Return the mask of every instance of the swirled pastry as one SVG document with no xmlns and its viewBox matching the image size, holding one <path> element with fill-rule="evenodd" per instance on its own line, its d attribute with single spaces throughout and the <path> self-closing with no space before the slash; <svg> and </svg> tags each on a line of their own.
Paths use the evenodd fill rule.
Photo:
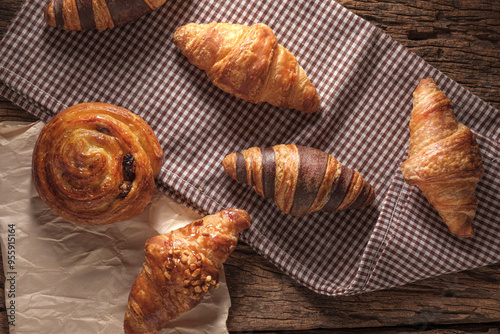
<svg viewBox="0 0 500 334">
<path fill-rule="evenodd" d="M 163 151 L 153 131 L 142 118 L 123 108 L 104 103 L 83 103 L 68 108 L 56 115 L 41 131 L 33 152 L 32 173 L 35 186 L 42 200 L 60 216 L 74 222 L 92 225 L 108 224 L 130 218 L 142 212 L 152 198 L 154 190 L 154 178 L 159 172 L 163 158 Z"/>
</svg>

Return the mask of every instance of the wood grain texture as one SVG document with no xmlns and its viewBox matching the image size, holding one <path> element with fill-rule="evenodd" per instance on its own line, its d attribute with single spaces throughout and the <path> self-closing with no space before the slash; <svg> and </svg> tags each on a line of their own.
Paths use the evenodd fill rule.
<svg viewBox="0 0 500 334">
<path fill-rule="evenodd" d="M 438 69 L 496 108 L 500 108 L 500 0 L 437 0 L 425 1 L 403 0 L 337 0 L 343 6 L 367 20 Z"/>
<path fill-rule="evenodd" d="M 274 331 L 282 329 L 295 330 L 330 328 L 346 330 L 368 328 L 382 332 L 392 330 L 387 326 L 425 330 L 430 329 L 437 325 L 482 324 L 487 327 L 500 324 L 500 264 L 485 267 L 456 274 L 451 274 L 421 281 L 401 287 L 353 296 L 331 297 L 319 295 L 304 287 L 298 285 L 273 265 L 259 257 L 249 246 L 239 245 L 225 264 L 226 278 L 231 296 L 232 306 L 229 313 L 228 328 L 233 331 Z"/>
<path fill-rule="evenodd" d="M 234 333 L 315 333 L 406 333 L 423 332 L 435 334 L 448 333 L 499 333 L 500 323 L 500 264 L 425 280 L 397 288 L 354 296 L 333 298 L 319 295 L 297 284 L 249 247 L 241 243 L 228 259 L 225 266 L 227 279 L 232 301 L 227 327 Z M 343 6 L 369 21 L 447 75 L 496 108 L 500 108 L 500 0 L 433 0 L 425 1 L 403 0 L 337 0 Z M 5 99 L 0 98 L 0 120 L 34 120 L 35 118 Z M 21 0 L 0 0 L 0 37 L 4 34 L 7 25 L 21 4 Z M 0 276 L 0 333 L 8 333 L 3 290 L 5 277 Z"/>
<path fill-rule="evenodd" d="M 38 118 L 29 113 L 11 102 L 2 96 L 0 96 L 0 121 L 25 121 L 32 122 L 38 120 Z"/>
</svg>

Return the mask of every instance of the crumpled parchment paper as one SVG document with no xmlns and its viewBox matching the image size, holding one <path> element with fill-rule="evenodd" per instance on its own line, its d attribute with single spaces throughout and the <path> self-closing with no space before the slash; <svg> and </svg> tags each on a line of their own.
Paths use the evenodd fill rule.
<svg viewBox="0 0 500 334">
<path fill-rule="evenodd" d="M 132 219 L 106 226 L 85 226 L 69 222 L 58 216 L 40 199 L 31 179 L 31 157 L 33 148 L 39 133 L 44 126 L 43 122 L 30 123 L 2 122 L 0 128 L 0 239 L 5 277 L 5 294 L 10 333 L 73 333 L 117 334 L 123 332 L 123 321 L 130 289 L 136 277 L 140 272 L 144 258 L 144 243 L 151 237 L 183 226 L 199 218 L 198 214 L 157 191 L 152 201 L 142 214 Z M 227 333 L 226 323 L 230 299 L 223 273 L 221 273 L 220 289 L 210 291 L 198 306 L 169 323 L 160 333 Z"/>
</svg>

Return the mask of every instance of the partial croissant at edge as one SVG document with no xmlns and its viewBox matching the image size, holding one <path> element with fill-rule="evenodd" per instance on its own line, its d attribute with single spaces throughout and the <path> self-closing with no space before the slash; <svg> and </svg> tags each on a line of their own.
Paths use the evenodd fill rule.
<svg viewBox="0 0 500 334">
<path fill-rule="evenodd" d="M 267 25 L 260 23 L 249 26 L 236 24 L 212 22 L 208 24 L 198 24 L 192 23 L 179 27 L 173 38 L 174 43 L 188 59 L 192 64 L 205 71 L 213 84 L 226 92 L 253 103 L 266 102 L 278 107 L 295 109 L 311 114 L 320 108 L 320 97 L 303 69 L 292 54 L 279 44 L 275 35 Z"/>
<path fill-rule="evenodd" d="M 469 128 L 458 122 L 454 113 L 450 99 L 443 93 L 432 79 L 422 79 L 413 94 L 414 102 L 409 126 L 410 130 L 409 158 L 401 165 L 404 180 L 411 185 L 417 185 L 431 204 L 436 209 L 451 233 L 459 237 L 467 238 L 475 235 L 472 223 L 477 208 L 476 187 L 483 174 L 483 163 L 475 137 Z"/>
<path fill-rule="evenodd" d="M 124 321 L 124 329 L 126 334 L 150 334 L 155 333 L 165 327 L 169 321 L 174 319 L 199 304 L 207 292 L 219 286 L 219 272 L 223 264 L 230 254 L 236 247 L 240 232 L 250 227 L 251 221 L 247 212 L 236 209 L 228 209 L 205 217 L 175 231 L 149 239 L 145 246 L 145 260 L 142 271 L 136 279 L 131 289 Z"/>
<path fill-rule="evenodd" d="M 128 1 L 112 0 L 53 0 L 45 9 L 44 18 L 46 23 L 51 26 L 61 29 L 72 31 L 77 31 L 91 29 L 103 30 L 131 22 L 163 5 L 167 0 L 126 0 Z"/>
<path fill-rule="evenodd" d="M 222 162 L 225 172 L 236 181 L 252 186 L 257 193 L 263 197 L 272 199 L 281 211 L 294 216 L 301 216 L 318 211 L 334 212 L 346 209 L 355 209 L 365 207 L 371 204 L 375 198 L 374 188 L 363 178 L 359 172 L 344 166 L 331 155 L 315 148 L 295 145 L 285 145 L 281 144 L 268 148 L 253 147 L 243 151 L 227 155 Z"/>
</svg>

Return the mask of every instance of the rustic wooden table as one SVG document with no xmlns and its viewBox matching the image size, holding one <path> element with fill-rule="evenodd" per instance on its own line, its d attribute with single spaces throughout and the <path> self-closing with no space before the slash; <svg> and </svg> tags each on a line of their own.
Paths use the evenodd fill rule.
<svg viewBox="0 0 500 334">
<path fill-rule="evenodd" d="M 230 332 L 289 333 L 296 331 L 302 333 L 394 333 L 407 332 L 456 333 L 499 333 L 500 323 L 500 264 L 443 276 L 388 290 L 347 297 L 332 298 L 316 294 L 297 284 L 246 245 L 239 245 L 225 264 L 226 274 L 232 302 L 227 324 Z M 430 0 L 426 1 L 404 0 L 337 0 L 344 6 L 375 25 L 444 73 L 495 107 L 500 109 L 500 0 Z M 0 121 L 11 120 L 36 121 L 34 117 L 0 96 Z M 21 4 L 21 0 L 0 0 L 0 37 L 4 34 L 8 24 Z M 8 333 L 4 295 L 4 278 L 2 273 L 0 277 L 0 333 Z"/>
</svg>

